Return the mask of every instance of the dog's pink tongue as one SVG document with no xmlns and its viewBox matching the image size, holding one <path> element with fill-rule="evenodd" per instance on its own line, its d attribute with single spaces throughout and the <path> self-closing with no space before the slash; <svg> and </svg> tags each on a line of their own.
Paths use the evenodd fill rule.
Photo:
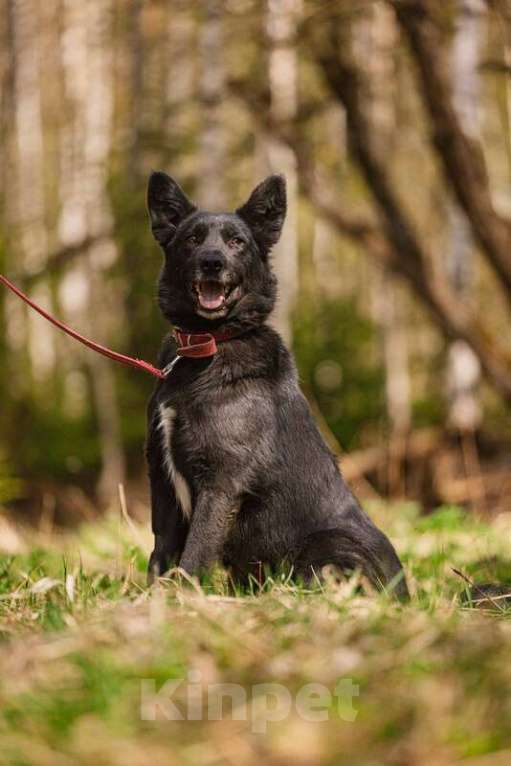
<svg viewBox="0 0 511 766">
<path fill-rule="evenodd" d="M 222 286 L 217 283 L 208 281 L 200 282 L 199 291 L 199 301 L 202 307 L 211 310 L 216 309 L 222 306 L 224 299 L 224 292 Z"/>
</svg>

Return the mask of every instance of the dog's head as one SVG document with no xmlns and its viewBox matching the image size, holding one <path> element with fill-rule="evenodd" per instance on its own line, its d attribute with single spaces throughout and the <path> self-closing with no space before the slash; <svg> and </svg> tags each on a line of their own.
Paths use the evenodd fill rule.
<svg viewBox="0 0 511 766">
<path fill-rule="evenodd" d="M 279 239 L 286 212 L 286 190 L 284 177 L 273 174 L 256 187 L 247 202 L 231 214 L 220 214 L 201 211 L 189 200 L 176 182 L 165 173 L 155 172 L 150 177 L 148 191 L 148 206 L 153 234 L 164 251 L 165 261 L 159 284 L 159 305 L 164 315 L 172 324 L 187 330 L 196 330 L 229 326 L 246 328 L 260 324 L 272 310 L 276 294 L 276 280 L 271 270 L 268 256 L 272 247 Z"/>
</svg>

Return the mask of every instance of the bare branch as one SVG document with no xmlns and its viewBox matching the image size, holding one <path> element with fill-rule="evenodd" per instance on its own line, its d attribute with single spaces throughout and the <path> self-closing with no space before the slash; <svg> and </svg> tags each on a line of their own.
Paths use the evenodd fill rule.
<svg viewBox="0 0 511 766">
<path fill-rule="evenodd" d="M 421 92 L 430 117 L 434 142 L 447 180 L 469 221 L 475 238 L 483 250 L 506 290 L 506 295 L 511 303 L 511 223 L 497 214 L 493 206 L 483 153 L 479 142 L 464 132 L 458 115 L 454 107 L 446 51 L 440 36 L 440 31 L 435 21 L 434 9 L 439 7 L 437 0 L 386 0 L 394 9 L 399 23 L 404 32 L 417 67 L 422 87 Z"/>
<path fill-rule="evenodd" d="M 341 232 L 362 244 L 372 257 L 376 257 L 405 277 L 423 304 L 427 307 L 439 327 L 447 337 L 464 339 L 478 357 L 485 374 L 507 400 L 511 400 L 511 360 L 506 352 L 497 346 L 491 335 L 463 302 L 454 293 L 445 280 L 438 279 L 431 271 L 432 259 L 419 238 L 411 221 L 394 191 L 385 165 L 379 156 L 372 140 L 369 122 L 364 112 L 360 92 L 360 74 L 352 61 L 347 43 L 338 39 L 338 28 L 331 26 L 326 41 L 324 36 L 313 41 L 313 51 L 331 89 L 345 107 L 350 147 L 378 207 L 382 220 L 382 229 L 380 234 L 374 229 L 358 229 L 345 221 L 332 204 L 327 204 L 307 173 L 305 177 L 311 199 L 326 216 Z"/>
</svg>

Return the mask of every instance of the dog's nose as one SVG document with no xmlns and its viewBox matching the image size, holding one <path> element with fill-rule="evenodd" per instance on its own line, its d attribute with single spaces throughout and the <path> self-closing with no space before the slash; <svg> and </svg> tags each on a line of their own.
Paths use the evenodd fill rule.
<svg viewBox="0 0 511 766">
<path fill-rule="evenodd" d="M 218 275 L 224 266 L 224 258 L 222 254 L 216 251 L 203 254 L 200 259 L 200 268 L 205 275 L 211 276 Z"/>
</svg>

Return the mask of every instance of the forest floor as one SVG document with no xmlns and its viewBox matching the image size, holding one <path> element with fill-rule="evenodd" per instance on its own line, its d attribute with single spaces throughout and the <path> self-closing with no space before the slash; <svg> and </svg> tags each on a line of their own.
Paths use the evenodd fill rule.
<svg viewBox="0 0 511 766">
<path fill-rule="evenodd" d="M 511 582 L 511 515 L 500 515 L 491 525 L 465 516 L 459 509 L 445 506 L 429 517 L 420 517 L 413 505 L 370 507 L 371 514 L 392 537 L 405 563 L 413 593 L 410 605 L 398 605 L 384 595 L 362 596 L 355 578 L 340 585 L 332 582 L 308 588 L 295 586 L 283 578 L 234 594 L 220 571 L 202 585 L 168 579 L 148 590 L 144 573 L 150 541 L 147 529 L 112 516 L 67 535 L 14 530 L 0 518 L 0 545 L 12 552 L 0 555 L 0 764 L 56 766 L 138 764 L 313 766 L 347 764 L 353 766 L 467 764 L 474 766 L 500 766 L 511 763 L 511 613 L 502 607 L 484 611 L 460 605 L 459 598 L 465 582 L 451 570 L 455 567 L 477 582 L 496 579 Z M 220 714 L 219 693 L 225 694 Z"/>
</svg>

